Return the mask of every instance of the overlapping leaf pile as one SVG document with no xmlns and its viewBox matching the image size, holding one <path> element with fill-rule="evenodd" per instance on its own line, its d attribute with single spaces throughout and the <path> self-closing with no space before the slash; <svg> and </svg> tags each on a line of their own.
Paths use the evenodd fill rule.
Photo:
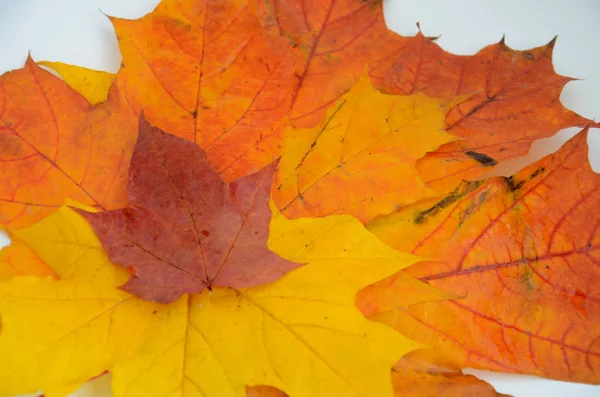
<svg viewBox="0 0 600 397">
<path fill-rule="evenodd" d="M 560 105 L 559 95 L 568 78 L 554 74 L 551 57 L 554 43 L 528 51 L 514 51 L 501 42 L 470 56 L 450 55 L 422 35 L 402 38 L 386 28 L 379 0 L 227 0 L 164 0 L 153 12 L 138 20 L 112 19 L 124 58 L 117 76 L 56 62 L 39 62 L 62 76 L 57 78 L 29 58 L 23 68 L 0 76 L 0 220 L 13 242 L 0 252 L 0 396 L 43 391 L 49 397 L 64 396 L 99 374 L 110 372 L 115 397 L 150 396 L 499 396 L 490 385 L 460 371 L 467 366 L 574 381 L 600 384 L 600 178 L 587 164 L 587 129 L 594 124 Z M 533 141 L 569 126 L 586 127 L 555 153 L 509 177 L 477 179 L 500 161 L 525 154 Z"/>
</svg>

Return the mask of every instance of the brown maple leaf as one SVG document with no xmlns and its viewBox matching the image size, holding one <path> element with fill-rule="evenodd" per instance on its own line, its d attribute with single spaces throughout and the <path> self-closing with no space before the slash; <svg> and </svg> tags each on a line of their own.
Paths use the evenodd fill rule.
<svg viewBox="0 0 600 397">
<path fill-rule="evenodd" d="M 271 214 L 268 203 L 275 164 L 271 164 L 259 172 L 226 184 L 213 168 L 203 152 L 195 143 L 167 134 L 155 127 L 150 126 L 142 116 L 140 120 L 139 134 L 129 169 L 129 207 L 117 210 L 92 213 L 78 210 L 91 224 L 113 262 L 133 268 L 134 274 L 122 289 L 145 299 L 164 303 L 173 301 L 183 294 L 199 292 L 212 286 L 247 287 L 271 282 L 300 265 L 283 259 L 270 251 L 267 246 Z"/>
<path fill-rule="evenodd" d="M 587 130 L 575 136 L 556 153 L 542 159 L 509 178 L 498 177 L 476 182 L 466 182 L 442 200 L 425 200 L 391 215 L 378 218 L 367 227 L 392 247 L 444 262 L 425 262 L 412 267 L 406 272 L 441 290 L 458 296 L 455 300 L 415 305 L 397 311 L 388 321 L 402 332 L 419 341 L 434 346 L 437 351 L 460 368 L 477 367 L 503 371 L 525 373 L 566 380 L 593 383 L 600 383 L 600 296 L 597 287 L 600 281 L 600 176 L 592 171 L 587 160 Z M 388 279 L 362 292 L 357 303 L 365 313 L 370 314 L 395 308 L 400 294 L 393 292 L 394 280 Z"/>
</svg>

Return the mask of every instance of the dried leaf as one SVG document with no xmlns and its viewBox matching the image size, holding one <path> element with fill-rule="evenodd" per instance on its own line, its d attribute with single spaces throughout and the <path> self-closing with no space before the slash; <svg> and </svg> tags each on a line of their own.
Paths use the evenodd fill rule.
<svg viewBox="0 0 600 397">
<path fill-rule="evenodd" d="M 533 140 L 551 136 L 562 129 L 573 126 L 586 126 L 590 121 L 565 108 L 559 98 L 564 85 L 573 79 L 555 74 L 552 62 L 552 55 L 555 39 L 545 46 L 523 51 L 512 50 L 502 41 L 483 49 L 473 56 L 459 56 L 444 51 L 436 44 L 420 33 L 393 55 L 378 53 L 383 58 L 372 62 L 370 74 L 375 87 L 386 93 L 401 95 L 411 95 L 417 92 L 440 98 L 463 94 L 474 94 L 470 99 L 453 108 L 446 117 L 448 132 L 465 140 L 447 144 L 418 161 L 417 167 L 424 181 L 430 186 L 441 191 L 448 192 L 464 179 L 472 179 L 486 172 L 500 161 L 526 154 Z"/>
<path fill-rule="evenodd" d="M 295 126 L 304 128 L 313 127 L 323 122 L 327 109 L 344 94 L 350 90 L 364 71 L 372 51 L 386 51 L 397 48 L 405 40 L 386 28 L 380 0 L 329 0 L 317 1 L 295 0 L 265 0 L 257 2 L 258 15 L 264 28 L 271 34 L 289 38 L 297 49 L 296 54 L 298 58 L 293 83 L 290 119 Z M 386 46 L 389 40 L 392 47 Z"/>
<path fill-rule="evenodd" d="M 36 64 L 47 67 L 56 72 L 64 79 L 66 83 L 76 91 L 84 96 L 92 104 L 102 103 L 107 99 L 109 90 L 115 78 L 114 74 L 59 62 L 40 61 Z"/>
<path fill-rule="evenodd" d="M 54 277 L 54 273 L 45 265 L 25 243 L 17 239 L 13 238 L 10 246 L 5 247 L 0 250 L 0 282 L 5 281 L 17 276 L 28 275 L 43 277 Z"/>
<path fill-rule="evenodd" d="M 0 175 L 4 183 L 0 186 L 0 224 L 14 228 L 25 227 L 53 212 L 69 198 L 100 209 L 117 208 L 127 203 L 124 188 L 128 162 L 135 139 L 135 120 L 132 113 L 119 102 L 116 86 L 111 92 L 112 103 L 92 108 L 88 101 L 70 88 L 63 81 L 43 70 L 29 57 L 25 67 L 0 76 L 0 104 L 0 152 L 2 153 Z"/>
<path fill-rule="evenodd" d="M 467 98 L 462 97 L 438 99 L 429 98 L 421 94 L 408 97 L 385 95 L 378 92 L 371 86 L 367 78 L 363 78 L 352 90 L 343 96 L 328 112 L 328 119 L 315 128 L 294 130 L 290 128 L 283 144 L 282 157 L 274 184 L 273 197 L 280 210 L 288 217 L 317 216 L 344 213 L 354 215 L 364 222 L 377 215 L 390 213 L 398 208 L 423 198 L 439 195 L 421 181 L 415 169 L 416 160 L 440 145 L 455 139 L 444 131 L 443 122 L 446 112 L 455 104 Z"/>
<path fill-rule="evenodd" d="M 478 182 L 467 182 L 440 201 L 427 200 L 396 213 L 376 219 L 367 227 L 392 247 L 445 262 L 429 262 L 413 266 L 407 272 L 434 287 L 457 296 L 457 300 L 417 305 L 399 310 L 392 325 L 413 339 L 434 346 L 438 352 L 459 367 L 477 367 L 511 372 L 528 373 L 552 378 L 599 384 L 600 350 L 600 297 L 596 288 L 600 280 L 599 260 L 600 222 L 597 209 L 600 205 L 600 176 L 592 171 L 587 160 L 586 131 L 575 136 L 555 154 L 542 159 L 509 178 L 498 177 Z M 364 312 L 370 314 L 377 312 L 376 289 L 365 296 L 370 302 Z"/>
<path fill-rule="evenodd" d="M 429 354 L 432 350 L 419 350 L 410 353 L 402 358 L 392 369 L 392 381 L 396 397 L 436 397 L 440 396 L 449 397 L 510 397 L 503 394 L 497 393 L 491 385 L 471 375 L 465 375 L 457 368 L 452 367 L 442 360 L 435 354 Z M 386 315 L 393 315 L 389 311 Z"/>
<path fill-rule="evenodd" d="M 292 74 L 295 60 L 287 39 L 265 35 L 251 6 L 242 1 L 211 0 L 200 3 L 195 0 L 163 0 L 153 12 L 138 20 L 112 19 L 119 41 L 123 62 L 116 81 L 125 98 L 138 115 L 143 110 L 147 118 L 153 125 L 197 143 L 202 147 L 217 170 L 228 181 L 253 173 L 275 160 L 283 126 L 287 123 Z"/>
<path fill-rule="evenodd" d="M 129 207 L 97 213 L 80 212 L 92 225 L 112 261 L 132 269 L 134 274 L 123 289 L 128 292 L 148 300 L 165 303 L 174 301 L 184 294 L 198 292 L 218 286 L 238 288 L 263 284 L 273 281 L 300 265 L 283 259 L 266 249 L 271 215 L 268 205 L 270 188 L 275 167 L 271 165 L 256 173 L 228 184 L 217 174 L 201 149 L 194 143 L 168 134 L 148 124 L 142 115 L 140 121 L 138 141 L 135 147 L 129 170 Z"/>
<path fill-rule="evenodd" d="M 61 277 L 60 281 L 30 277 L 16 277 L 0 285 L 0 309 L 4 326 L 0 335 L 0 395 L 6 396 L 43 389 L 48 397 L 63 395 L 106 369 L 112 372 L 115 397 L 176 393 L 211 396 L 244 396 L 248 385 L 269 385 L 294 396 L 335 395 L 392 396 L 389 368 L 404 354 L 417 346 L 385 326 L 366 320 L 354 306 L 354 295 L 359 288 L 388 276 L 420 259 L 392 250 L 366 231 L 359 221 L 349 216 L 337 216 L 317 219 L 288 220 L 275 212 L 271 225 L 270 249 L 287 259 L 308 264 L 286 275 L 276 283 L 247 289 L 216 288 L 198 295 L 186 295 L 176 302 L 164 305 L 144 301 L 115 288 L 127 279 L 127 273 L 111 264 L 89 225 L 73 211 L 66 207 L 30 228 L 14 231 Z"/>
</svg>

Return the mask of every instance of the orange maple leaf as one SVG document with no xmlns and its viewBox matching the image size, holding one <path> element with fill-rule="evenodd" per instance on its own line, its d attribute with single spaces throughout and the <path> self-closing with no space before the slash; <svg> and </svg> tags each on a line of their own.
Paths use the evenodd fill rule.
<svg viewBox="0 0 600 397">
<path fill-rule="evenodd" d="M 511 372 L 528 373 L 552 378 L 591 383 L 600 383 L 600 296 L 596 287 L 600 281 L 600 221 L 597 210 L 600 205 L 600 176 L 592 171 L 587 160 L 587 130 L 575 136 L 556 153 L 542 159 L 509 178 L 499 177 L 477 182 L 466 182 L 443 199 L 423 201 L 394 214 L 376 219 L 367 227 L 392 247 L 444 262 L 426 262 L 410 267 L 408 273 L 443 291 L 455 294 L 458 300 L 415 305 L 397 311 L 390 323 L 409 337 L 435 347 L 437 351 L 461 368 L 470 366 Z M 388 290 L 394 280 L 386 280 L 361 292 L 357 302 L 367 315 L 397 306 Z"/>
<path fill-rule="evenodd" d="M 465 140 L 446 144 L 417 163 L 424 181 L 432 187 L 447 192 L 463 179 L 470 179 L 482 174 L 499 161 L 525 154 L 534 140 L 549 136 L 566 127 L 587 125 L 589 121 L 562 106 L 559 100 L 560 92 L 570 78 L 557 75 L 552 66 L 553 39 L 548 45 L 524 51 L 511 50 L 503 42 L 489 46 L 472 56 L 460 56 L 448 53 L 420 33 L 414 37 L 402 37 L 387 29 L 383 16 L 382 1 L 329 0 L 316 2 L 304 0 L 266 0 L 258 3 L 259 17 L 268 32 L 290 38 L 297 47 L 298 61 L 295 74 L 290 117 L 293 124 L 300 127 L 312 127 L 323 121 L 328 107 L 353 86 L 368 63 L 370 76 L 375 87 L 386 94 L 409 95 L 421 92 L 433 97 L 445 97 L 463 94 L 475 94 L 470 100 L 454 108 L 447 116 L 448 131 Z"/>
<path fill-rule="evenodd" d="M 555 74 L 552 61 L 555 39 L 545 46 L 523 51 L 511 50 L 502 39 L 499 43 L 486 47 L 473 56 L 462 56 L 449 53 L 420 33 L 394 56 L 372 63 L 370 73 L 374 86 L 386 93 L 405 95 L 420 92 L 435 97 L 475 93 L 470 99 L 453 108 L 446 117 L 447 131 L 465 140 L 446 144 L 418 161 L 417 166 L 424 181 L 431 187 L 448 192 L 464 179 L 472 179 L 484 173 L 500 161 L 526 154 L 534 140 L 550 136 L 562 129 L 573 126 L 585 127 L 590 121 L 563 107 L 559 99 L 563 86 L 573 79 Z"/>
<path fill-rule="evenodd" d="M 405 356 L 392 368 L 392 383 L 396 397 L 486 397 L 510 397 L 503 394 L 497 393 L 490 384 L 472 375 L 463 374 L 461 370 L 439 357 L 436 353 L 432 354 L 430 349 L 413 351 Z M 377 317 L 371 318 L 379 321 Z"/>
<path fill-rule="evenodd" d="M 44 264 L 30 248 L 23 242 L 13 237 L 10 247 L 3 247 L 0 251 L 0 282 L 5 281 L 17 276 L 28 275 L 32 275 L 40 277 L 55 277 L 54 272 Z"/>
<path fill-rule="evenodd" d="M 291 82 L 295 60 L 287 39 L 268 35 L 262 30 L 251 3 L 213 0 L 201 3 L 191 0 L 163 0 L 153 12 L 138 20 L 112 19 L 119 41 L 123 61 L 115 82 L 137 116 L 143 110 L 146 117 L 153 125 L 199 144 L 205 151 L 218 172 L 228 181 L 257 171 L 273 161 L 277 156 L 279 142 L 282 137 L 282 127 L 287 124 Z"/>
<path fill-rule="evenodd" d="M 0 187 L 0 225 L 18 228 L 29 226 L 63 205 L 66 197 L 100 209 L 112 209 L 127 204 L 125 186 L 129 158 L 137 135 L 126 133 L 135 129 L 136 121 L 132 113 L 121 105 L 116 86 L 111 90 L 109 103 L 92 107 L 87 100 L 62 81 L 36 65 L 32 59 L 28 58 L 24 68 L 0 75 L 0 147 L 2 167 L 0 173 L 3 183 Z"/>
<path fill-rule="evenodd" d="M 389 52 L 406 40 L 387 29 L 380 0 L 332 0 L 316 1 L 294 0 L 266 0 L 258 2 L 258 15 L 266 31 L 272 34 L 289 38 L 297 49 L 297 63 L 293 83 L 290 117 L 291 121 L 295 126 L 304 128 L 313 127 L 324 120 L 327 110 L 340 96 L 349 91 L 362 74 L 373 51 Z"/>
</svg>

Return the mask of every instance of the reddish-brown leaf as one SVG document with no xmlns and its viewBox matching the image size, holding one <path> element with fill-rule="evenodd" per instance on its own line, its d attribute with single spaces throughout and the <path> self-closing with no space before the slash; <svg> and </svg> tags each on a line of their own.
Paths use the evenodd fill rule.
<svg viewBox="0 0 600 397">
<path fill-rule="evenodd" d="M 476 93 L 470 99 L 453 108 L 446 117 L 447 131 L 465 140 L 446 144 L 419 161 L 417 167 L 426 183 L 439 190 L 450 191 L 462 180 L 477 177 L 502 160 L 526 154 L 532 142 L 537 139 L 550 136 L 563 128 L 588 125 L 589 121 L 564 107 L 559 99 L 562 88 L 572 79 L 555 74 L 552 62 L 552 56 L 555 40 L 544 46 L 524 51 L 511 50 L 503 41 L 483 49 L 473 56 L 459 56 L 444 51 L 436 44 L 419 33 L 410 43 L 392 54 L 374 53 L 381 58 L 372 62 L 370 73 L 374 86 L 383 92 L 401 95 L 408 95 L 418 92 L 437 97 Z"/>
<path fill-rule="evenodd" d="M 160 302 L 171 302 L 183 294 L 198 292 L 213 286 L 246 287 L 270 282 L 300 265 L 283 259 L 268 250 L 267 243 L 271 214 L 268 204 L 275 163 L 258 172 L 230 183 L 225 183 L 213 168 L 202 150 L 194 143 L 168 134 L 148 124 L 142 116 L 140 120 L 139 134 L 130 165 L 128 186 L 129 206 L 123 209 L 94 213 L 79 211 L 91 224 L 113 262 L 133 268 L 134 274 L 123 288 L 127 291 L 148 300 Z"/>
<path fill-rule="evenodd" d="M 478 182 L 466 182 L 439 202 L 429 200 L 410 206 L 395 214 L 378 218 L 368 228 L 392 247 L 444 262 L 425 262 L 411 267 L 407 272 L 441 290 L 458 296 L 455 300 L 414 305 L 398 311 L 392 322 L 395 327 L 410 337 L 430 345 L 460 368 L 472 366 L 504 371 L 527 373 L 553 378 L 592 383 L 600 383 L 600 256 L 600 176 L 592 171 L 587 160 L 586 131 L 573 138 L 555 154 L 542 159 L 509 178 L 498 177 Z M 378 288 L 384 291 L 389 280 L 362 292 L 357 301 L 366 314 L 378 312 Z M 395 305 L 388 293 L 381 309 L 386 311 Z"/>
</svg>

